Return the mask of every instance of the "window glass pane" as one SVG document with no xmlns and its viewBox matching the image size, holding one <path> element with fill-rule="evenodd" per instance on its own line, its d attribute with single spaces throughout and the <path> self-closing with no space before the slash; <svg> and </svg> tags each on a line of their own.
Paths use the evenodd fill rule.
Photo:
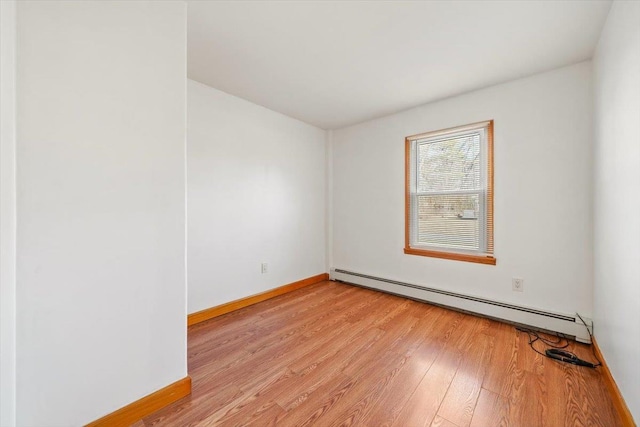
<svg viewBox="0 0 640 427">
<path fill-rule="evenodd" d="M 481 184 L 480 157 L 480 135 L 477 133 L 433 142 L 418 143 L 417 148 L 417 192 L 457 190 L 473 190 L 480 189 Z"/>
<path fill-rule="evenodd" d="M 478 218 L 480 211 L 480 194 L 475 194 L 451 195 L 417 196 L 418 209 L 417 230 L 418 245 L 435 246 L 480 251 L 480 227 Z"/>
</svg>

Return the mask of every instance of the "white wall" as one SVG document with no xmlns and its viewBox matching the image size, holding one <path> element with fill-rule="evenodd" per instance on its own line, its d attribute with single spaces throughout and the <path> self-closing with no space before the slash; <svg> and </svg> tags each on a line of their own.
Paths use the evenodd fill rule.
<svg viewBox="0 0 640 427">
<path fill-rule="evenodd" d="M 636 421 L 640 421 L 640 371 L 636 368 L 640 357 L 640 3 L 618 1 L 613 4 L 594 58 L 595 108 L 595 150 L 594 199 L 595 249 L 594 269 L 595 293 L 594 297 L 595 333 L 599 345 L 618 386 Z"/>
<path fill-rule="evenodd" d="M 333 132 L 333 267 L 344 269 L 557 312 L 591 314 L 592 300 L 591 127 L 591 62 L 579 64 L 458 96 Z M 492 266 L 404 254 L 404 138 L 409 135 L 481 121 L 495 119 L 495 254 L 498 265 Z M 513 276 L 524 278 L 524 293 L 512 292 L 511 280 Z"/>
<path fill-rule="evenodd" d="M 16 314 L 15 310 L 16 290 L 15 270 L 16 258 L 15 211 L 16 207 L 15 182 L 15 79 L 16 57 L 15 53 L 16 31 L 16 1 L 0 1 L 0 91 L 1 95 L 0 100 L 0 316 L 0 426 L 11 427 L 15 425 L 16 359 Z"/>
<path fill-rule="evenodd" d="M 325 134 L 322 130 L 193 81 L 188 81 L 188 309 L 191 313 L 325 272 Z M 268 262 L 269 272 L 261 275 L 261 262 Z"/>
<path fill-rule="evenodd" d="M 332 256 L 333 246 L 333 170 L 333 131 L 328 129 L 325 133 L 325 142 L 326 146 L 325 151 L 326 170 L 325 185 L 325 199 L 326 203 L 325 212 L 325 267 L 327 272 L 329 272 L 332 266 L 333 254 Z"/>
<path fill-rule="evenodd" d="M 18 426 L 65 426 L 85 424 L 186 376 L 185 192 L 186 26 L 185 4 L 181 2 L 51 2 L 18 2 L 17 219 L 18 253 L 17 276 L 17 410 Z"/>
</svg>

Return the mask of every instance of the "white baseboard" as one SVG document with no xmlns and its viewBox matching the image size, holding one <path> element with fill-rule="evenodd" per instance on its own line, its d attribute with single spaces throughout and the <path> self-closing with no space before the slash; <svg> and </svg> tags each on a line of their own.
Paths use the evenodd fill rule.
<svg viewBox="0 0 640 427">
<path fill-rule="evenodd" d="M 443 290 L 364 274 L 340 269 L 332 268 L 330 272 L 330 279 L 353 284 L 419 300 L 457 309 L 496 319 L 549 331 L 558 332 L 573 338 L 577 341 L 585 343 L 591 343 L 589 334 L 585 326 L 575 314 L 567 314 L 547 311 L 531 307 L 521 306 Z M 592 330 L 592 320 L 583 316 L 586 322 Z"/>
</svg>

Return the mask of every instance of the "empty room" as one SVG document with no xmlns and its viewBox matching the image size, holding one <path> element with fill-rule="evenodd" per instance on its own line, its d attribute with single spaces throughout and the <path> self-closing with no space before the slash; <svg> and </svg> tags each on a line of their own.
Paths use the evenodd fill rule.
<svg viewBox="0 0 640 427">
<path fill-rule="evenodd" d="M 439 427 L 635 426 L 640 415 L 640 2 L 623 0 L 402 1 L 222 1 L 0 0 L 0 427 L 366 426 Z"/>
</svg>

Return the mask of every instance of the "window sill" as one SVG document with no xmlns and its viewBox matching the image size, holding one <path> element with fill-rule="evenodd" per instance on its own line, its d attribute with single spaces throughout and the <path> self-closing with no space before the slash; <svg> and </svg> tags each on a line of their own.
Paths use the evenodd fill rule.
<svg viewBox="0 0 640 427">
<path fill-rule="evenodd" d="M 405 254 L 422 256 L 446 259 L 469 262 L 478 263 L 489 265 L 496 265 L 496 258 L 485 255 L 475 255 L 458 253 L 427 250 L 410 248 L 404 248 L 404 252 Z"/>
</svg>

